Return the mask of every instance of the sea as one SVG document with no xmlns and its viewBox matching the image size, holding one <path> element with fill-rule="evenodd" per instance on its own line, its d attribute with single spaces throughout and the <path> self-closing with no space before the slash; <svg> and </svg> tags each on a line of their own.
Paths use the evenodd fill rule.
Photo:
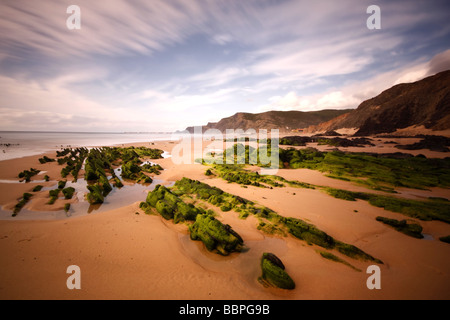
<svg viewBox="0 0 450 320">
<path fill-rule="evenodd" d="M 25 131 L 0 131 L 0 161 L 10 159 L 19 158 L 32 155 L 36 155 L 68 147 L 74 148 L 79 147 L 112 146 L 114 145 L 119 146 L 126 143 L 159 141 L 164 140 L 179 140 L 180 134 L 168 132 L 119 132 L 59 132 Z"/>
</svg>

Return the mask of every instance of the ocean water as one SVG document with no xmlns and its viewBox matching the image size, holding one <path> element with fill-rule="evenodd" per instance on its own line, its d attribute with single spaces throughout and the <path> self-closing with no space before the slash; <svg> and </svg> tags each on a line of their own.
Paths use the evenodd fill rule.
<svg viewBox="0 0 450 320">
<path fill-rule="evenodd" d="M 148 142 L 166 140 L 175 140 L 179 139 L 180 135 L 171 133 L 88 133 L 84 132 L 80 133 L 74 132 L 24 132 L 0 131 L 0 161 L 28 156 L 41 154 L 45 152 L 61 149 L 63 147 L 82 147 L 105 146 L 119 145 L 127 143 L 140 142 Z"/>
</svg>

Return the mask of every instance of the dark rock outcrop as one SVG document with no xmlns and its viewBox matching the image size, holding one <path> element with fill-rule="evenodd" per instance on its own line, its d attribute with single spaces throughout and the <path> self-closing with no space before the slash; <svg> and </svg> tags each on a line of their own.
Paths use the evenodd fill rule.
<svg viewBox="0 0 450 320">
<path fill-rule="evenodd" d="M 224 133 L 226 129 L 241 129 L 245 131 L 249 129 L 268 129 L 278 129 L 282 132 L 288 132 L 295 129 L 301 129 L 324 122 L 350 111 L 351 110 L 322 110 L 320 111 L 312 111 L 308 112 L 296 111 L 270 111 L 256 114 L 239 112 L 229 117 L 221 119 L 219 122 L 209 122 L 206 126 L 202 126 L 202 131 L 204 132 L 209 129 L 217 129 Z M 187 127 L 186 130 L 193 134 L 194 131 L 194 127 Z"/>
<path fill-rule="evenodd" d="M 274 286 L 279 288 L 291 290 L 295 288 L 295 283 L 285 270 L 285 267 L 279 258 L 275 255 L 271 253 L 263 253 L 261 260 L 261 266 L 262 274 L 259 279 L 263 284 L 268 285 Z"/>
<path fill-rule="evenodd" d="M 394 131 L 412 126 L 423 126 L 428 129 L 437 130 L 443 130 L 450 129 L 450 78 L 450 69 L 412 83 L 405 83 L 396 85 L 382 92 L 377 96 L 362 102 L 357 109 L 326 122 L 308 128 L 308 132 L 336 130 L 343 128 L 359 128 L 355 135 L 359 136 L 372 135 L 382 133 L 390 133 Z"/>
</svg>

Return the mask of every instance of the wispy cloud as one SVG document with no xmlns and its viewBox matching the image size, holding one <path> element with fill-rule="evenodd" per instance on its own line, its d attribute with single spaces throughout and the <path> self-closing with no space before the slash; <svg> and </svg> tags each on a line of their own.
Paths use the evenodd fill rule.
<svg viewBox="0 0 450 320">
<path fill-rule="evenodd" d="M 341 86 L 338 90 L 330 90 L 319 94 L 303 95 L 298 95 L 295 91 L 291 91 L 283 96 L 273 96 L 268 99 L 266 103 L 259 106 L 258 111 L 281 110 L 279 111 L 296 110 L 307 111 L 327 109 L 352 109 L 357 107 L 360 103 L 377 95 L 386 89 L 394 85 L 401 83 L 413 82 L 441 71 L 450 70 L 450 49 L 436 55 L 430 60 L 423 62 L 424 59 L 419 59 L 411 63 L 406 67 L 381 73 L 364 81 Z"/>
<path fill-rule="evenodd" d="M 288 110 L 315 110 L 323 108 L 351 108 L 399 81 L 411 81 L 449 67 L 449 45 L 450 27 L 447 22 L 450 5 L 444 0 L 396 2 L 378 1 L 382 11 L 382 30 L 366 29 L 366 7 L 373 3 L 368 0 L 361 1 L 239 0 L 173 0 L 131 1 L 119 0 L 97 1 L 78 0 L 76 4 L 81 8 L 81 30 L 66 29 L 66 8 L 74 2 L 67 0 L 27 1 L 18 0 L 0 2 L 0 111 L 2 118 L 0 129 L 39 129 L 44 123 L 53 130 L 75 127 L 108 131 L 178 129 L 231 115 L 239 110 L 252 112 L 271 109 Z"/>
</svg>

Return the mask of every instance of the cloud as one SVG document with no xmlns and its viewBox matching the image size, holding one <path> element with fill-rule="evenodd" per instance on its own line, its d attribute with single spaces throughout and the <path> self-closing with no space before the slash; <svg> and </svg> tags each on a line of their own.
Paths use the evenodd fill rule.
<svg viewBox="0 0 450 320">
<path fill-rule="evenodd" d="M 225 84 L 229 84 L 230 82 L 239 78 L 247 76 L 251 73 L 245 68 L 233 66 L 225 66 L 216 67 L 206 72 L 189 77 L 186 81 L 197 83 L 205 88 L 209 87 L 220 86 Z"/>
<path fill-rule="evenodd" d="M 450 70 L 450 49 L 436 55 L 430 60 L 426 62 L 418 63 L 413 66 L 405 68 L 406 71 L 400 76 L 397 79 L 394 84 L 415 82 L 425 77 L 430 76 L 445 70 Z M 423 58 L 419 60 L 424 60 Z"/>
<path fill-rule="evenodd" d="M 357 82 L 346 85 L 342 85 L 338 90 L 332 91 L 326 91 L 322 93 L 300 96 L 294 91 L 289 92 L 283 96 L 273 96 L 268 99 L 269 103 L 258 106 L 258 112 L 273 110 L 285 111 L 292 110 L 309 111 L 327 109 L 350 109 L 355 108 L 362 102 L 379 94 L 383 91 L 397 84 L 417 81 L 433 74 L 450 69 L 450 49 L 436 55 L 428 61 L 423 62 L 423 58 L 417 60 L 405 67 L 378 74 L 361 82 Z"/>
<path fill-rule="evenodd" d="M 305 111 L 311 111 L 327 109 L 344 109 L 355 108 L 361 101 L 352 95 L 350 94 L 346 94 L 341 91 L 335 91 L 324 94 L 315 95 L 300 97 L 293 90 L 284 96 L 275 96 L 268 99 L 270 103 L 259 107 L 260 112 L 273 110 L 284 111 L 294 110 Z"/>
<path fill-rule="evenodd" d="M 197 15 L 199 2 L 176 2 L 156 0 L 134 3 L 122 0 L 111 0 L 107 2 L 79 0 L 77 4 L 81 10 L 81 30 L 69 30 L 66 26 L 66 20 L 69 16 L 65 10 L 73 2 L 65 0 L 61 1 L 51 0 L 43 2 L 17 0 L 12 2 L 2 2 L 0 13 L 0 26 L 3 31 L 0 36 L 0 42 L 10 46 L 2 46 L 3 50 L 20 47 L 33 49 L 46 54 L 59 57 L 69 55 L 85 56 L 93 53 L 106 55 L 129 54 L 139 53 L 148 54 L 173 44 L 182 42 L 185 38 L 198 30 L 195 21 L 201 20 Z"/>
<path fill-rule="evenodd" d="M 316 101 L 320 109 L 341 109 L 354 108 L 361 102 L 352 95 L 347 95 L 340 91 L 336 91 L 326 94 Z"/>
<path fill-rule="evenodd" d="M 81 0 L 75 2 L 81 9 L 81 30 L 68 30 L 66 26 L 66 8 L 74 2 L 67 0 L 29 1 L 0 1 L 0 111 L 9 119 L 0 126 L 19 130 L 32 124 L 38 127 L 39 121 L 24 122 L 27 116 L 64 131 L 64 122 L 77 126 L 116 131 L 128 126 L 145 130 L 149 128 L 178 128 L 180 123 L 191 121 L 200 124 L 213 116 L 219 119 L 234 112 L 260 109 L 297 110 L 315 110 L 325 108 L 351 108 L 396 83 L 415 80 L 449 66 L 449 49 L 430 60 L 431 53 L 445 50 L 442 39 L 450 33 L 450 27 L 445 26 L 445 2 L 433 0 L 431 4 L 413 0 L 407 5 L 381 0 L 382 30 L 375 31 L 366 29 L 368 0 L 356 3 L 352 1 L 246 0 L 219 1 L 215 0 L 162 0 L 142 1 L 110 0 L 106 2 Z"/>
<path fill-rule="evenodd" d="M 450 49 L 445 51 L 434 56 L 432 60 L 428 63 L 428 70 L 426 74 L 427 75 L 432 75 L 442 71 L 449 70 L 450 70 Z"/>
<path fill-rule="evenodd" d="M 218 35 L 214 35 L 212 39 L 213 43 L 215 43 L 221 45 L 225 45 L 233 41 L 233 37 L 231 35 L 227 34 L 216 34 Z"/>
<path fill-rule="evenodd" d="M 81 72 L 78 77 L 73 73 L 70 77 L 54 78 L 39 82 L 0 76 L 0 92 L 2 92 L 2 98 L 0 102 L 0 112 L 2 121 L 0 125 L 1 130 L 44 130 L 66 130 L 77 127 L 81 130 L 94 131 L 109 131 L 113 128 L 121 128 L 138 124 L 148 128 L 148 123 L 142 115 L 118 104 L 114 105 L 106 105 L 77 92 L 70 86 L 78 81 L 90 79 L 87 72 Z M 95 72 L 91 74 L 95 80 Z"/>
</svg>

